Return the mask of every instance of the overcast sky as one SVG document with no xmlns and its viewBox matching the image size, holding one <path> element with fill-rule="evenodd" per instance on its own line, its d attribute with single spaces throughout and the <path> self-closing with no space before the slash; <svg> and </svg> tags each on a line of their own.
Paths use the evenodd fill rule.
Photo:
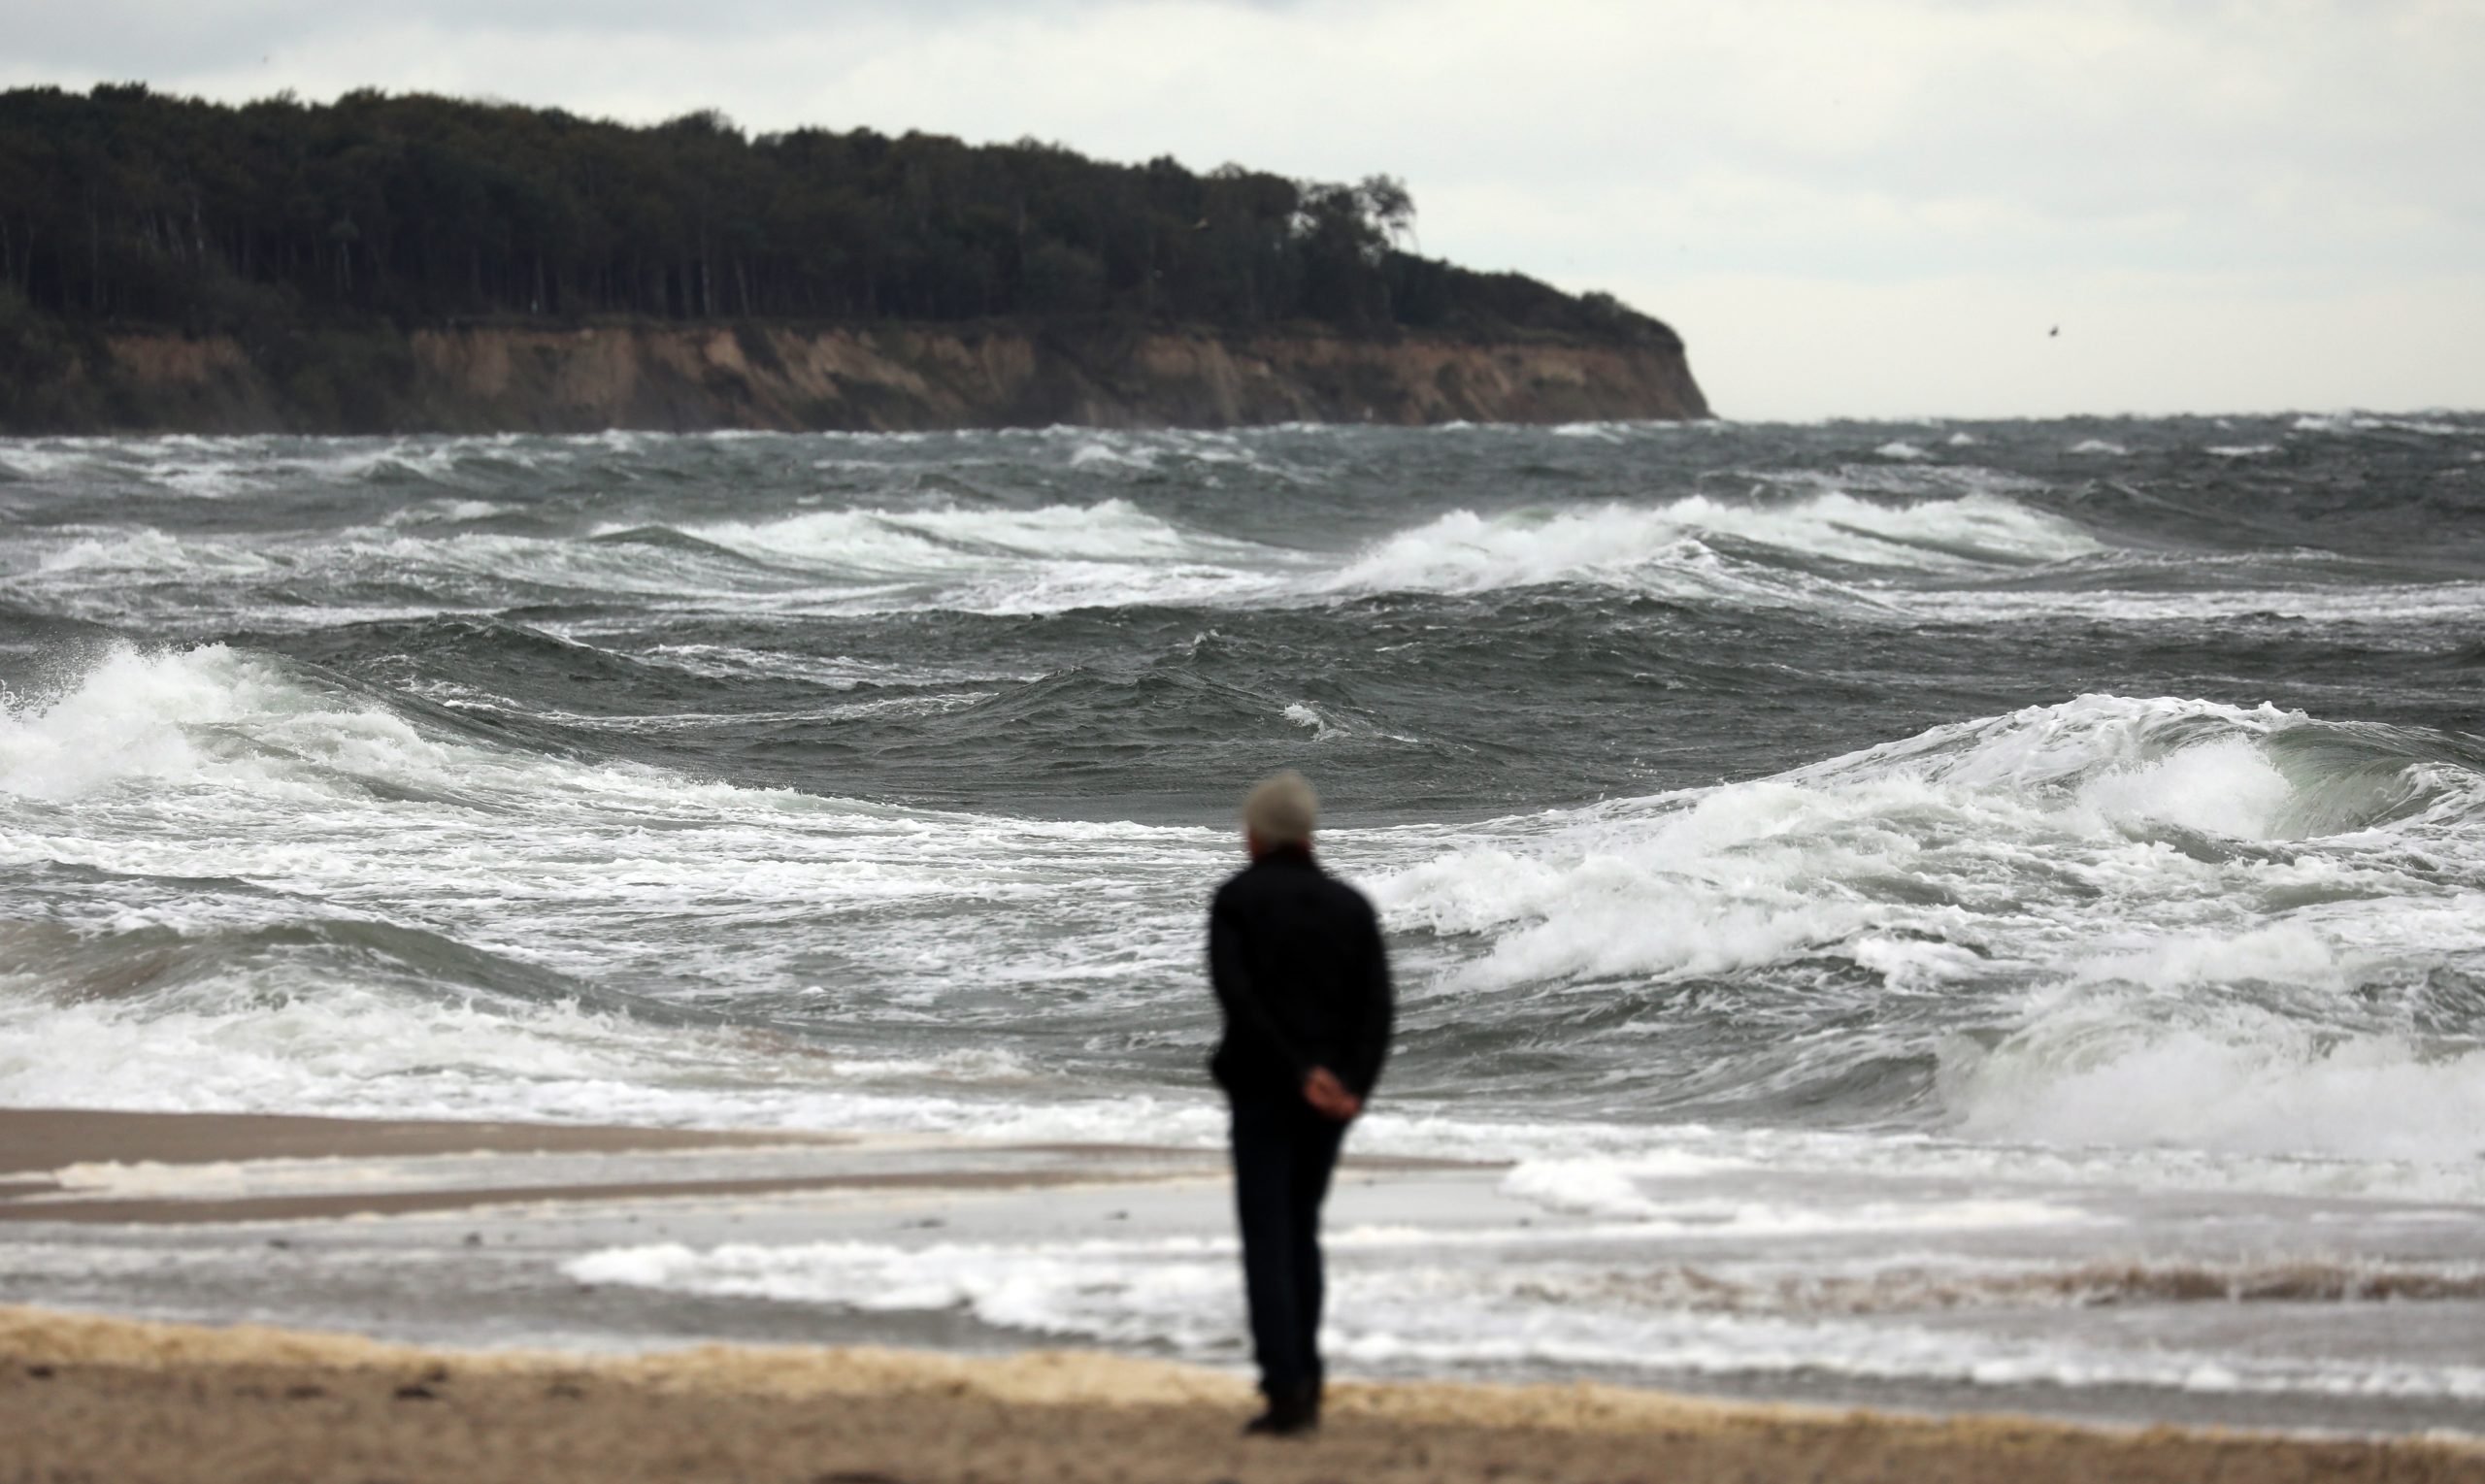
<svg viewBox="0 0 2485 1484">
<path fill-rule="evenodd" d="M 0 0 L 0 83 L 139 82 L 232 101 L 287 89 L 320 100 L 355 86 L 489 96 L 642 122 L 713 106 L 754 131 L 811 124 L 1055 141 L 1105 158 L 1173 155 L 1202 170 L 1228 161 L 1321 180 L 1394 173 L 1412 188 L 1421 249 L 1473 267 L 1519 269 L 1574 289 L 1603 287 L 1675 325 L 1718 412 L 1744 418 L 2485 407 L 2485 0 L 2404 0 L 2016 4 L 2005 0 L 1757 0 L 1736 5 L 1519 0 L 797 3 L 793 0 Z"/>
</svg>

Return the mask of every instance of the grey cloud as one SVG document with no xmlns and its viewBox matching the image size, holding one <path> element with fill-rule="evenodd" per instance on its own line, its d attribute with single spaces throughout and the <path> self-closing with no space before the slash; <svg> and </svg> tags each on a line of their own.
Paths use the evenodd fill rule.
<svg viewBox="0 0 2485 1484">
<path fill-rule="evenodd" d="M 361 85 L 495 96 L 640 120 L 713 106 L 755 129 L 812 123 L 1005 139 L 1032 135 L 1116 159 L 1170 153 L 1200 169 L 1229 161 L 1331 180 L 1386 170 L 1411 182 L 1427 251 L 1626 293 L 1652 311 L 1749 346 L 1836 313 L 1888 313 L 1928 327 L 1961 312 L 1958 285 L 2020 284 L 2038 301 L 2074 281 L 2104 297 L 2116 283 L 2227 285 L 2239 327 L 2369 292 L 2428 295 L 2413 321 L 2472 324 L 2485 314 L 2484 97 L 2466 72 L 2485 48 L 2485 7 L 2389 0 L 2165 6 L 2111 0 L 2074 7 L 1996 0 L 1783 0 L 1765 6 L 1476 0 L 1063 0 L 800 3 L 796 0 L 568 0 L 519 7 L 470 0 L 100 1 L 78 9 L 19 2 L 0 62 L 0 82 L 125 80 L 233 100 L 290 86 L 315 97 Z M 1768 330 L 1788 283 L 1804 285 L 1804 318 Z M 2374 339 L 2369 360 L 2397 369 L 2409 347 Z"/>
<path fill-rule="evenodd" d="M 730 35 L 762 47 L 774 37 L 845 25 L 921 29 L 1000 16 L 1061 16 L 1105 8 L 1111 0 L 544 0 L 528 5 L 493 0 L 430 0 L 394 4 L 373 0 L 100 0 L 83 5 L 23 4 L 8 20 L 8 65 L 18 77 L 81 87 L 95 80 L 162 82 L 171 91 L 180 76 L 224 71 L 311 43 L 412 23 L 444 36 L 656 35 L 707 42 Z M 1298 0 L 1251 0 L 1246 9 L 1276 12 L 1298 9 Z"/>
</svg>

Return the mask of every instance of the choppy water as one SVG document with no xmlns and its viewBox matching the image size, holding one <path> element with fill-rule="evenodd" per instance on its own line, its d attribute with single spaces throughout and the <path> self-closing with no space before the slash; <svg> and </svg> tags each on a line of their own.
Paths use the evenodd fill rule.
<svg viewBox="0 0 2485 1484">
<path fill-rule="evenodd" d="M 2175 1192 L 2339 1203 L 2333 1246 L 2287 1251 L 2281 1283 L 2241 1247 L 2141 1260 L 2117 1283 L 2143 1297 L 2215 1270 L 2248 1291 L 2422 1294 L 2444 1323 L 2485 1319 L 2485 1242 L 2391 1237 L 2485 1197 L 2485 416 L 2035 423 L 668 438 L 37 441 L 0 444 L 0 1102 L 524 1116 L 1210 1140 L 1198 912 L 1234 855 L 1229 812 L 1250 777 L 1295 764 L 1328 796 L 1327 856 L 1382 903 L 1401 971 L 1405 1039 L 1366 1148 L 1516 1159 L 1514 1193 L 1651 1232 L 1686 1217 L 1665 1183 L 1696 1167 L 1984 1185 L 2035 1171 L 2088 1193 L 2044 1258 L 1745 1282 L 1747 1300 L 1671 1303 L 1662 1263 L 1617 1310 L 1611 1257 L 1540 1267 L 1541 1288 L 1431 1297 L 1357 1341 L 1366 1354 L 1615 1364 L 1679 1343 L 1614 1327 L 1645 1309 L 1717 1341 L 1720 1370 L 1792 1354 L 1874 1374 L 1982 1365 L 2019 1378 L 2485 1397 L 2476 1358 L 2312 1350 L 2263 1375 L 2229 1341 L 2158 1339 L 2060 1359 L 2059 1334 L 1983 1357 L 1840 1318 L 1918 1306 L 2094 1303 L 2086 1232 Z M 1200 1319 L 1079 1318 L 1099 1291 L 1080 1265 L 1024 1252 L 1059 1281 L 1032 1327 L 1176 1345 Z M 1803 1220 L 1884 1232 L 1894 1185 L 1828 1193 Z M 2037 1207 L 1906 1205 L 1953 1236 Z M 787 1292 L 893 1281 L 849 1253 Z"/>
</svg>

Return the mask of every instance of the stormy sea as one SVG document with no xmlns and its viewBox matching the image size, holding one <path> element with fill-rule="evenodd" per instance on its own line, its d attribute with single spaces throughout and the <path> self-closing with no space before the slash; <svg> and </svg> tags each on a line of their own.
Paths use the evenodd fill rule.
<svg viewBox="0 0 2485 1484">
<path fill-rule="evenodd" d="M 1355 1373 L 1610 1379 L 1936 1403 L 1988 1391 L 2336 1426 L 2473 1426 L 2485 1394 L 2485 415 L 1971 422 L 360 439 L 150 438 L 0 442 L 0 1105 L 548 1121 L 1214 1148 L 1222 1112 L 1201 1071 L 1216 1023 L 1201 970 L 1205 898 L 1240 861 L 1233 810 L 1257 775 L 1296 766 L 1324 795 L 1323 858 L 1381 907 L 1399 982 L 1401 1039 L 1355 1153 L 1488 1168 L 1495 1204 L 1333 1213 L 1332 1364 Z M 1239 1364 L 1232 1243 L 1216 1227 L 1097 1236 L 1030 1231 L 711 1245 L 612 1240 L 556 1272 L 613 1293 L 719 1299 L 712 1328 L 855 1311 L 937 1317 L 986 1343 L 1073 1343 Z M 0 1299 L 107 1303 L 208 1259 L 170 1248 L 0 1233 Z"/>
</svg>

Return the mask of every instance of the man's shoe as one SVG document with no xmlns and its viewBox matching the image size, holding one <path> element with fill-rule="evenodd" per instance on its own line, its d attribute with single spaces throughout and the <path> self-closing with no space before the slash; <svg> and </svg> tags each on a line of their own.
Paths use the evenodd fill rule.
<svg viewBox="0 0 2485 1484">
<path fill-rule="evenodd" d="M 1316 1383 L 1295 1388 L 1283 1394 L 1271 1396 L 1266 1412 L 1244 1425 L 1244 1435 L 1290 1436 L 1305 1435 L 1318 1429 L 1320 1390 Z"/>
</svg>

